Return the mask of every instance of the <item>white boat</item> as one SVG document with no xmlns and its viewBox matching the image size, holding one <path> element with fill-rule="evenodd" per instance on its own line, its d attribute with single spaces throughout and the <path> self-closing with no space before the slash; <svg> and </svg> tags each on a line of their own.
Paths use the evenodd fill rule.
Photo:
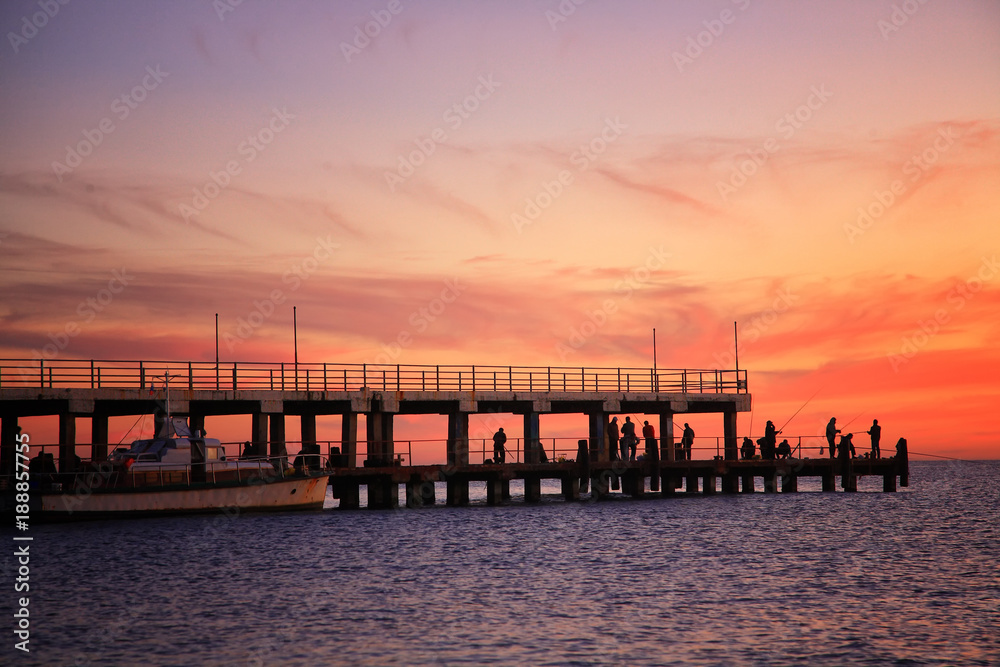
<svg viewBox="0 0 1000 667">
<path fill-rule="evenodd" d="M 165 420 L 157 437 L 137 440 L 130 447 L 117 449 L 106 462 L 81 462 L 74 473 L 57 473 L 50 454 L 43 454 L 32 461 L 31 515 L 33 519 L 64 521 L 158 515 L 220 512 L 229 515 L 248 512 L 322 509 L 329 475 L 321 464 L 319 456 L 310 454 L 301 459 L 308 463 L 298 468 L 289 467 L 285 457 L 228 459 L 221 443 L 200 433 L 192 434 L 184 418 L 173 417 Z"/>
</svg>

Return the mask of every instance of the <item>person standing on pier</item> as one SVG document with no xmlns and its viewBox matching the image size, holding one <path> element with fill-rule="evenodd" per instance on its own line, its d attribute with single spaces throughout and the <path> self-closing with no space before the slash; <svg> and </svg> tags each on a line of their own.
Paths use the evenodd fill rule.
<svg viewBox="0 0 1000 667">
<path fill-rule="evenodd" d="M 693 442 L 695 435 L 693 430 L 688 423 L 685 423 L 681 442 L 683 454 L 686 460 L 691 460 L 692 456 Z"/>
<path fill-rule="evenodd" d="M 776 435 L 781 432 L 776 430 L 772 421 L 768 420 L 766 423 L 764 437 L 768 445 L 769 451 L 773 453 L 775 451 L 777 442 L 776 439 Z"/>
<path fill-rule="evenodd" d="M 654 454 L 656 450 L 655 429 L 648 421 L 644 421 L 644 426 L 642 431 L 645 442 L 645 452 L 646 456 L 651 458 Z"/>
<path fill-rule="evenodd" d="M 611 460 L 617 460 L 619 456 L 619 441 L 620 435 L 617 416 L 614 416 L 608 426 L 609 451 Z"/>
<path fill-rule="evenodd" d="M 635 424 L 631 422 L 631 418 L 627 416 L 622 427 L 622 439 L 621 443 L 622 455 L 623 460 L 627 460 L 634 461 L 637 447 L 637 438 L 635 434 Z"/>
<path fill-rule="evenodd" d="M 832 416 L 826 427 L 826 437 L 828 442 L 829 452 L 829 458 L 835 458 L 837 450 L 835 444 L 836 434 L 841 432 L 841 430 L 836 428 L 836 418 Z"/>
<path fill-rule="evenodd" d="M 494 451 L 494 462 L 505 463 L 505 444 L 507 440 L 507 437 L 502 427 L 493 435 Z"/>
<path fill-rule="evenodd" d="M 867 432 L 871 438 L 871 458 L 875 459 L 880 458 L 880 448 L 881 426 L 879 426 L 877 419 L 874 419 L 871 427 Z"/>
</svg>

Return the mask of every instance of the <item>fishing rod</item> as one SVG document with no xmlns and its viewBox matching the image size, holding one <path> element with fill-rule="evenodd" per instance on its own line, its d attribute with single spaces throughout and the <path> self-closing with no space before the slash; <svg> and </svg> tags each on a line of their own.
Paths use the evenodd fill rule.
<svg viewBox="0 0 1000 667">
<path fill-rule="evenodd" d="M 822 390 L 818 389 L 813 395 L 809 397 L 805 403 L 797 410 L 777 431 L 778 432 L 782 431 L 807 404 Z"/>
</svg>

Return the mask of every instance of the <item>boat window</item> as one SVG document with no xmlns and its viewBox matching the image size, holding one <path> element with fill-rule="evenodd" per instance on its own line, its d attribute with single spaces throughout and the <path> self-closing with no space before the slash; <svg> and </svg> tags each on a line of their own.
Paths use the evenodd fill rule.
<svg viewBox="0 0 1000 667">
<path fill-rule="evenodd" d="M 212 446 L 206 448 L 206 460 L 219 460 L 219 447 L 210 447 Z"/>
</svg>

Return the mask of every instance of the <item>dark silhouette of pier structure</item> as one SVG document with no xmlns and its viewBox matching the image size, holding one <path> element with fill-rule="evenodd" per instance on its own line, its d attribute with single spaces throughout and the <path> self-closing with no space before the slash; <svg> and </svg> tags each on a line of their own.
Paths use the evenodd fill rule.
<svg viewBox="0 0 1000 667">
<path fill-rule="evenodd" d="M 796 492 L 799 477 L 821 477 L 823 491 L 834 491 L 837 475 L 844 490 L 856 492 L 858 475 L 881 475 L 884 491 L 896 491 L 896 477 L 904 487 L 909 482 L 906 446 L 894 458 L 841 461 L 824 457 L 776 460 L 740 460 L 736 413 L 752 409 L 746 370 L 722 370 L 560 367 L 368 365 L 363 364 L 58 360 L 0 360 L 0 472 L 13 474 L 19 417 L 59 416 L 59 472 L 72 472 L 77 465 L 76 418 L 90 418 L 92 461 L 108 458 L 108 417 L 151 414 L 164 419 L 164 375 L 170 375 L 170 414 L 188 417 L 192 430 L 204 430 L 206 416 L 251 415 L 250 456 L 287 457 L 285 419 L 290 414 L 300 417 L 302 454 L 321 454 L 321 443 L 327 443 L 333 492 L 343 509 L 360 506 L 360 486 L 367 486 L 369 508 L 398 507 L 400 485 L 405 485 L 405 502 L 409 507 L 436 503 L 434 482 L 446 482 L 448 506 L 468 505 L 470 482 L 485 482 L 489 505 L 508 499 L 511 480 L 523 480 L 525 501 L 539 501 L 543 479 L 559 479 L 564 497 L 570 501 L 589 491 L 597 499 L 618 488 L 630 496 L 716 493 L 720 485 L 723 493 L 753 493 L 755 478 L 763 478 L 765 492 Z M 470 463 L 469 416 L 486 412 L 522 415 L 524 437 L 514 444 L 516 454 L 507 463 Z M 396 415 L 447 415 L 446 464 L 414 465 L 397 450 L 392 424 Z M 638 462 L 619 461 L 609 452 L 608 425 L 612 415 L 650 415 L 657 432 L 655 444 L 640 443 Z M 719 414 L 724 430 L 718 446 L 689 460 L 678 453 L 675 417 L 695 413 Z M 590 430 L 562 460 L 545 449 L 539 427 L 540 414 L 586 414 Z M 319 415 L 341 416 L 340 440 L 318 441 L 316 423 Z M 358 455 L 358 415 L 366 417 L 366 458 Z"/>
</svg>

